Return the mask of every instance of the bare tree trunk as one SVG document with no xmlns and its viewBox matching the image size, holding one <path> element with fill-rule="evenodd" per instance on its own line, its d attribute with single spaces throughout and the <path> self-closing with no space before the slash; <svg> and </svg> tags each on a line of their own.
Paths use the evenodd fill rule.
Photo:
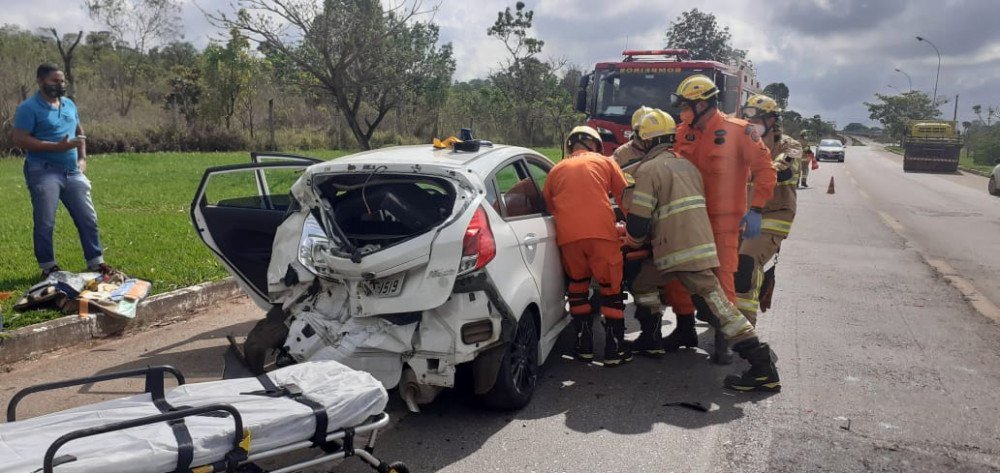
<svg viewBox="0 0 1000 473">
<path fill-rule="evenodd" d="M 268 150 L 276 150 L 275 132 L 274 111 L 274 102 L 273 98 L 268 100 L 268 119 L 269 135 Z"/>
<path fill-rule="evenodd" d="M 71 98 L 75 97 L 75 79 L 72 71 L 73 65 L 73 54 L 75 49 L 80 42 L 83 35 L 83 30 L 79 31 L 74 42 L 68 48 L 64 48 L 62 41 L 54 27 L 49 29 L 55 38 L 58 49 L 63 62 L 65 76 L 68 84 L 67 91 L 67 96 Z"/>
</svg>

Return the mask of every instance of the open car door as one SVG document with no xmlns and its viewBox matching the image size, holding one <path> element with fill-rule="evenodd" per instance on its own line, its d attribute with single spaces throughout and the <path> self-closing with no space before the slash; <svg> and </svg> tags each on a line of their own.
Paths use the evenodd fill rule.
<svg viewBox="0 0 1000 473">
<path fill-rule="evenodd" d="M 276 229 L 282 222 L 292 201 L 289 190 L 305 168 L 320 160 L 291 156 L 253 154 L 253 164 L 215 167 L 206 170 L 192 202 L 191 211 L 192 222 L 198 235 L 257 305 L 266 310 L 271 306 L 267 290 L 267 271 Z"/>
</svg>

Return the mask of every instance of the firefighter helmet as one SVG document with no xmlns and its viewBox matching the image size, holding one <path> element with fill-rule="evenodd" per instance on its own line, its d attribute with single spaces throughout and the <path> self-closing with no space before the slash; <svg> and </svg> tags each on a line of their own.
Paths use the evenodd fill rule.
<svg viewBox="0 0 1000 473">
<path fill-rule="evenodd" d="M 776 116 L 782 111 L 776 100 L 766 95 L 761 94 L 757 94 L 750 97 L 742 109 L 744 119 L 756 118 L 771 115 Z"/>
<path fill-rule="evenodd" d="M 633 130 L 637 130 L 639 126 L 640 121 L 643 116 L 653 110 L 652 108 L 645 106 L 641 106 L 632 114 L 631 125 Z"/>
<path fill-rule="evenodd" d="M 714 82 L 707 76 L 701 74 L 697 74 L 688 77 L 682 81 L 678 86 L 675 93 L 671 97 L 671 105 L 676 107 L 685 102 L 701 101 L 710 99 L 716 96 L 719 92 Z"/>
<path fill-rule="evenodd" d="M 676 133 L 676 124 L 671 115 L 659 109 L 653 109 L 644 115 L 640 120 L 638 128 L 638 135 L 641 140 L 649 140 L 663 136 L 672 135 Z"/>
<path fill-rule="evenodd" d="M 599 152 L 602 148 L 603 144 L 599 133 L 593 128 L 589 126 L 578 126 L 573 128 L 567 136 L 566 147 L 567 151 L 571 150 L 573 146 L 578 143 L 582 143 L 587 140 L 590 140 L 596 143 L 596 149 L 585 144 L 583 145 L 592 151 Z"/>
</svg>

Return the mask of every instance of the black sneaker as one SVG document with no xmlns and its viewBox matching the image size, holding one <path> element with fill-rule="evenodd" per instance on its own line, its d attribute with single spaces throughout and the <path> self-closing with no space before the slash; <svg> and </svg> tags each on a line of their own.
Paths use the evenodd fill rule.
<svg viewBox="0 0 1000 473">
<path fill-rule="evenodd" d="M 57 265 L 55 265 L 51 267 L 46 269 L 42 269 L 41 272 L 41 280 L 49 279 L 47 278 L 53 273 L 57 272 L 62 271 L 60 267 Z"/>
</svg>

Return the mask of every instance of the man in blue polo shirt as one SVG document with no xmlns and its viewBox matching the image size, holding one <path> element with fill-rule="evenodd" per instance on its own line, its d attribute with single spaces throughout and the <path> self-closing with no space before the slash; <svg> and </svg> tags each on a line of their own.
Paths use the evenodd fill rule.
<svg viewBox="0 0 1000 473">
<path fill-rule="evenodd" d="M 40 91 L 17 107 L 12 135 L 15 145 L 26 151 L 24 174 L 33 207 L 33 234 L 34 252 L 44 280 L 53 272 L 60 270 L 54 254 L 53 237 L 58 202 L 61 200 L 72 218 L 78 230 L 88 270 L 109 274 L 114 271 L 103 261 L 103 251 L 99 236 L 97 217 L 90 193 L 91 185 L 84 173 L 86 169 L 86 152 L 85 139 L 74 102 L 65 96 L 65 75 L 55 64 L 41 64 L 35 72 Z"/>
</svg>

